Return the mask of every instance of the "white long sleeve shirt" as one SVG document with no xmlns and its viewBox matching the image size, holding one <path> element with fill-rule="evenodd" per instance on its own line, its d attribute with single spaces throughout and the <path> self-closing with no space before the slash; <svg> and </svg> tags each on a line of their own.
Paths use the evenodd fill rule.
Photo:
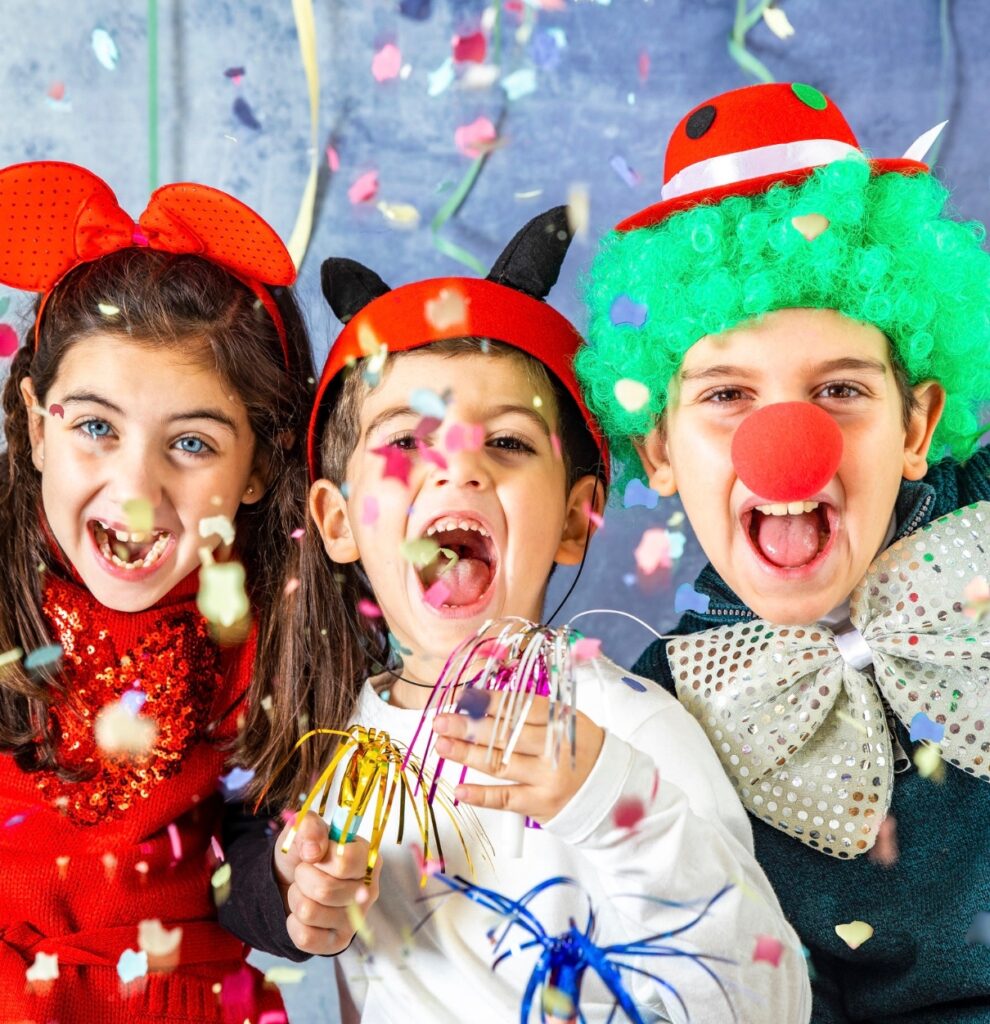
<svg viewBox="0 0 990 1024">
<path fill-rule="evenodd" d="M 514 899 L 551 875 L 572 876 L 589 895 L 597 915 L 597 943 L 628 942 L 682 925 L 728 882 L 733 886 L 697 924 L 672 944 L 687 950 L 729 958 L 735 964 L 710 964 L 726 986 L 738 1021 L 759 1024 L 806 1024 L 810 1017 L 810 989 L 803 952 L 754 856 L 749 820 L 700 727 L 675 699 L 651 681 L 633 676 L 603 657 L 577 665 L 577 707 L 605 730 L 605 742 L 591 774 L 567 806 L 541 829 L 525 829 L 521 857 L 509 855 L 518 829 L 516 816 L 490 809 L 476 812 L 496 851 L 489 862 L 466 826 L 478 883 Z M 339 960 L 338 973 L 365 1024 L 440 1024 L 467 1021 L 477 1024 L 515 1024 L 539 949 L 517 951 L 493 971 L 489 929 L 498 922 L 495 915 L 431 877 L 424 890 L 412 845 L 421 841 L 412 816 L 408 812 L 402 846 L 395 846 L 398 815 L 393 811 L 381 849 L 383 863 L 379 899 L 366 918 L 373 942 L 366 952 L 357 941 Z M 659 984 L 626 972 L 622 977 L 645 1019 L 710 1024 L 734 1019 L 722 993 L 699 966 L 683 958 L 661 957 L 638 961 L 676 988 L 687 1007 L 689 1018 Z M 388 705 L 367 681 L 352 722 L 386 731 L 399 743 L 409 745 L 422 712 Z M 588 901 L 577 889 L 566 885 L 543 892 L 530 906 L 551 935 L 566 930 L 572 917 L 583 929 Z M 588 1024 L 607 1021 L 615 1001 L 591 969 L 581 989 L 581 1009 Z M 449 818 L 438 808 L 436 817 L 449 874 L 470 875 L 458 835 Z M 785 946 L 778 965 L 752 961 L 758 935 L 776 938 Z M 631 829 L 614 823 L 616 804 L 638 799 L 646 813 Z M 516 928 L 502 950 L 521 944 L 529 935 Z M 690 908 L 676 908 L 636 897 L 647 896 L 690 904 Z M 455 783 L 461 767 L 448 761 L 443 777 Z M 488 777 L 471 769 L 467 782 L 484 782 Z M 536 995 L 530 1020 L 539 1021 L 540 995 Z M 359 832 L 366 835 L 372 808 Z"/>
</svg>

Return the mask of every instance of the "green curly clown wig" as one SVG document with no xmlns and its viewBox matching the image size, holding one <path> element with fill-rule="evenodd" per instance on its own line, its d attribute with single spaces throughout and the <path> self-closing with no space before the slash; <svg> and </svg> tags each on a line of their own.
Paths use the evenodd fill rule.
<svg viewBox="0 0 990 1024">
<path fill-rule="evenodd" d="M 948 450 L 962 461 L 979 445 L 978 404 L 990 400 L 990 256 L 982 247 L 986 229 L 977 222 L 963 223 L 941 216 L 949 192 L 930 174 L 871 176 L 866 162 L 848 159 L 820 167 L 800 186 L 776 185 L 760 196 L 727 198 L 716 205 L 700 205 L 670 217 L 658 225 L 625 232 L 612 231 L 603 240 L 590 271 L 586 292 L 589 340 L 574 361 L 588 403 L 610 438 L 619 485 L 642 473 L 629 438 L 646 435 L 665 409 L 668 385 L 688 349 L 703 336 L 723 332 L 763 314 L 787 307 L 830 308 L 880 329 L 892 342 L 892 357 L 901 364 L 911 384 L 936 378 L 947 392 L 946 406 L 933 441 L 933 455 Z M 651 396 L 642 408 L 630 412 L 615 398 L 615 384 L 626 377 L 646 385 Z M 646 308 L 643 325 L 613 324 L 612 306 L 620 295 Z M 795 216 L 814 213 L 828 218 L 829 227 L 810 243 L 790 222 Z"/>
</svg>

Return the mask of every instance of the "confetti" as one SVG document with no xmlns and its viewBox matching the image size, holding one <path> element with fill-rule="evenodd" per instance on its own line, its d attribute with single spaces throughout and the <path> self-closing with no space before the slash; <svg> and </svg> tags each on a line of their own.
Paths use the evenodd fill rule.
<svg viewBox="0 0 990 1024">
<path fill-rule="evenodd" d="M 674 609 L 678 614 L 688 611 L 703 613 L 707 612 L 710 604 L 710 598 L 697 592 L 691 583 L 685 583 L 678 586 L 675 595 Z"/>
<path fill-rule="evenodd" d="M 444 443 L 447 451 L 451 453 L 459 451 L 479 451 L 484 443 L 484 427 L 479 424 L 453 424 L 448 430 L 445 436 Z"/>
<path fill-rule="evenodd" d="M 425 317 L 435 329 L 442 331 L 462 325 L 467 329 L 468 304 L 463 293 L 458 288 L 444 287 L 439 292 L 435 298 L 426 301 L 424 308 Z"/>
<path fill-rule="evenodd" d="M 264 983 L 281 985 L 292 984 L 297 984 L 305 978 L 306 972 L 304 968 L 298 967 L 290 967 L 277 965 L 268 969 L 264 975 Z"/>
<path fill-rule="evenodd" d="M 380 455 L 385 461 L 383 472 L 383 479 L 393 478 L 408 486 L 408 479 L 412 466 L 412 462 L 408 453 L 404 450 L 391 445 L 385 445 L 371 450 L 373 454 Z"/>
<path fill-rule="evenodd" d="M 615 298 L 610 308 L 610 320 L 614 326 L 629 325 L 639 328 L 648 320 L 648 308 L 646 304 L 638 303 L 626 294 L 620 294 Z"/>
<path fill-rule="evenodd" d="M 597 529 L 603 528 L 604 522 L 603 516 L 594 509 L 589 502 L 583 502 L 582 510 L 584 514 Z"/>
<path fill-rule="evenodd" d="M 337 172 L 340 167 L 340 159 L 336 149 L 332 145 L 328 145 L 325 151 L 326 159 L 328 167 L 331 172 Z"/>
<path fill-rule="evenodd" d="M 215 904 L 219 906 L 226 902 L 230 892 L 231 872 L 230 864 L 225 862 L 218 867 L 211 877 L 211 884 L 213 891 L 213 896 Z"/>
<path fill-rule="evenodd" d="M 822 215 L 815 213 L 793 217 L 790 221 L 792 225 L 809 243 L 820 236 L 830 225 L 829 220 Z"/>
<path fill-rule="evenodd" d="M 397 77 L 400 71 L 402 63 L 401 53 L 398 47 L 392 43 L 387 43 L 374 56 L 371 66 L 372 73 L 376 81 L 380 83 Z"/>
<path fill-rule="evenodd" d="M 447 408 L 443 397 L 431 388 L 416 388 L 411 392 L 409 400 L 411 408 L 422 416 L 429 417 L 442 421 L 446 415 Z"/>
<path fill-rule="evenodd" d="M 47 98 L 54 101 L 54 106 L 58 104 L 65 98 L 65 84 L 61 81 L 54 81 L 49 87 L 46 93 Z"/>
<path fill-rule="evenodd" d="M 125 500 L 122 505 L 122 510 L 127 523 L 128 530 L 134 533 L 145 534 L 150 534 L 153 529 L 154 512 L 151 504 L 147 499 L 138 498 Z"/>
<path fill-rule="evenodd" d="M 650 392 L 645 384 L 630 378 L 621 378 L 614 384 L 614 396 L 619 403 L 627 412 L 636 412 L 649 402 Z"/>
<path fill-rule="evenodd" d="M 112 304 L 104 302 L 97 303 L 97 307 L 101 315 L 110 318 L 118 317 L 120 313 L 120 308 Z"/>
<path fill-rule="evenodd" d="M 96 716 L 93 725 L 95 739 L 99 748 L 111 756 L 136 757 L 149 753 L 153 748 L 157 735 L 157 727 L 153 719 L 136 715 L 119 700 L 105 706 Z"/>
<path fill-rule="evenodd" d="M 66 855 L 60 855 L 55 858 L 59 879 L 64 881 L 67 876 L 67 871 L 70 861 L 70 857 Z"/>
<path fill-rule="evenodd" d="M 925 742 L 921 744 L 915 751 L 913 761 L 920 776 L 924 778 L 933 778 L 933 781 L 941 781 L 944 769 L 942 761 L 940 745 Z"/>
<path fill-rule="evenodd" d="M 242 66 L 233 66 L 225 69 L 223 73 L 225 77 L 232 80 L 238 85 L 246 73 L 246 69 Z"/>
<path fill-rule="evenodd" d="M 469 687 L 463 691 L 458 700 L 456 706 L 457 711 L 465 714 L 473 720 L 479 720 L 485 717 L 491 701 L 492 691 Z"/>
<path fill-rule="evenodd" d="M 621 155 L 614 155 L 610 161 L 610 165 L 619 177 L 631 188 L 636 187 L 640 182 L 640 176 L 627 162 Z"/>
<path fill-rule="evenodd" d="M 431 6 L 432 0 L 400 0 L 399 9 L 400 14 L 410 19 L 420 21 L 428 19 L 431 14 Z"/>
<path fill-rule="evenodd" d="M 782 943 L 777 939 L 771 936 L 757 935 L 755 947 L 752 958 L 752 962 L 766 962 L 777 968 L 784 949 Z"/>
<path fill-rule="evenodd" d="M 255 775 L 254 771 L 235 766 L 231 771 L 226 774 L 219 777 L 219 781 L 224 792 L 229 795 L 235 794 L 241 791 L 251 782 Z"/>
<path fill-rule="evenodd" d="M 433 563 L 437 558 L 440 550 L 437 542 L 430 538 L 416 538 L 402 541 L 400 545 L 400 553 L 405 560 L 417 567 L 424 567 Z"/>
<path fill-rule="evenodd" d="M 566 48 L 567 42 L 565 33 L 559 29 L 536 31 L 530 41 L 529 49 L 530 57 L 537 68 L 553 69 L 560 63 L 561 51 Z"/>
<path fill-rule="evenodd" d="M 574 1003 L 570 996 L 563 990 L 551 985 L 547 985 L 542 988 L 541 998 L 542 1010 L 545 1017 L 560 1021 L 572 1021 L 576 1016 Z"/>
<path fill-rule="evenodd" d="M 125 949 L 118 960 L 116 968 L 119 978 L 124 984 L 128 984 L 147 975 L 148 971 L 148 955 L 145 951 L 138 952 L 131 949 Z"/>
<path fill-rule="evenodd" d="M 250 610 L 250 603 L 245 589 L 246 575 L 242 564 L 235 561 L 223 563 L 212 563 L 201 566 L 199 591 L 197 595 L 197 607 L 207 622 L 228 628 L 247 616 Z"/>
<path fill-rule="evenodd" d="M 658 492 L 646 486 L 637 478 L 632 478 L 627 485 L 623 494 L 623 508 L 644 507 L 651 509 L 656 508 L 660 498 Z"/>
<path fill-rule="evenodd" d="M 509 102 L 515 102 L 534 92 L 537 86 L 536 72 L 531 68 L 522 68 L 502 78 L 500 83 Z"/>
<path fill-rule="evenodd" d="M 896 819 L 889 814 L 880 825 L 875 843 L 868 855 L 869 859 L 885 867 L 889 867 L 896 863 L 899 857 L 899 852 L 896 831 Z"/>
<path fill-rule="evenodd" d="M 361 521 L 363 525 L 373 525 L 377 520 L 379 516 L 379 508 L 377 499 L 373 496 L 364 496 L 362 506 Z"/>
<path fill-rule="evenodd" d="M 431 877 L 443 871 L 444 867 L 443 861 L 431 858 L 425 860 L 422 849 L 418 844 L 414 843 L 410 847 L 415 859 L 420 877 Z"/>
<path fill-rule="evenodd" d="M 28 653 L 23 662 L 23 666 L 26 671 L 30 671 L 54 666 L 59 663 L 63 655 L 63 649 L 58 643 L 37 648 Z"/>
<path fill-rule="evenodd" d="M 484 33 L 476 32 L 466 36 L 455 35 L 452 40 L 452 57 L 455 62 L 468 62 L 481 63 L 485 60 L 487 46 Z"/>
<path fill-rule="evenodd" d="M 58 954 L 47 954 L 40 952 L 37 953 L 33 962 L 26 970 L 25 975 L 27 982 L 31 983 L 42 982 L 51 982 L 59 978 Z"/>
<path fill-rule="evenodd" d="M 11 357 L 17 352 L 19 345 L 19 340 L 16 332 L 9 324 L 0 324 L 0 357 L 7 358 Z"/>
<path fill-rule="evenodd" d="M 621 681 L 635 692 L 646 692 L 647 688 L 642 682 L 634 677 L 628 676 L 622 676 Z"/>
<path fill-rule="evenodd" d="M 138 948 L 150 957 L 159 960 L 177 957 L 182 938 L 183 930 L 180 926 L 173 929 L 165 928 L 160 919 L 148 919 L 138 922 Z"/>
<path fill-rule="evenodd" d="M 47 411 L 50 416 L 57 416 L 64 419 L 64 408 L 59 404 L 52 404 Z"/>
<path fill-rule="evenodd" d="M 6 314 L 10 304 L 10 296 L 4 296 L 0 298 L 0 317 Z"/>
<path fill-rule="evenodd" d="M 458 127 L 455 132 L 455 145 L 461 153 L 473 159 L 490 150 L 497 137 L 497 132 L 492 122 L 488 118 L 481 116 L 469 124 Z"/>
<path fill-rule="evenodd" d="M 965 601 L 963 610 L 963 614 L 979 623 L 985 615 L 990 614 L 990 587 L 985 577 L 979 576 L 970 581 L 965 587 L 963 592 Z"/>
<path fill-rule="evenodd" d="M 420 223 L 420 212 L 414 205 L 406 203 L 391 203 L 384 201 L 380 201 L 376 204 L 376 208 L 382 214 L 388 224 L 398 229 L 407 230 L 414 230 Z"/>
<path fill-rule="evenodd" d="M 680 525 L 685 520 L 684 512 L 679 510 L 672 514 L 668 520 L 666 525 L 669 527 L 675 527 Z"/>
<path fill-rule="evenodd" d="M 0 668 L 3 668 L 20 660 L 23 656 L 23 651 L 19 646 L 0 653 Z"/>
<path fill-rule="evenodd" d="M 650 70 L 650 56 L 646 50 L 640 52 L 637 63 L 638 76 L 641 84 L 645 84 L 648 79 Z"/>
<path fill-rule="evenodd" d="M 567 197 L 567 213 L 568 225 L 573 236 L 582 241 L 587 238 L 588 228 L 590 217 L 590 197 L 587 185 L 580 183 L 575 183 L 569 186 Z"/>
<path fill-rule="evenodd" d="M 865 922 L 857 920 L 848 923 L 835 925 L 835 933 L 852 949 L 856 949 L 871 938 L 874 933 L 873 927 Z"/>
<path fill-rule="evenodd" d="M 648 529 L 644 532 L 635 550 L 634 555 L 637 566 L 641 573 L 647 576 L 651 575 L 661 568 L 670 568 L 673 559 L 671 551 L 670 536 L 667 530 L 661 527 Z"/>
<path fill-rule="evenodd" d="M 302 539 L 305 535 L 305 527 L 299 527 L 290 532 L 290 537 L 295 540 Z"/>
<path fill-rule="evenodd" d="M 424 596 L 426 603 L 435 608 L 440 608 L 445 604 L 451 593 L 450 588 L 439 578 L 425 591 Z"/>
<path fill-rule="evenodd" d="M 428 87 L 427 92 L 430 97 L 436 97 L 442 94 L 455 80 L 454 62 L 449 56 L 438 68 L 428 74 Z"/>
<path fill-rule="evenodd" d="M 223 544 L 228 546 L 233 544 L 235 537 L 235 529 L 231 520 L 226 516 L 221 514 L 216 516 L 208 517 L 201 519 L 198 524 L 199 536 L 204 539 L 215 535 L 220 537 Z M 151 530 L 150 522 L 145 532 Z M 150 504 L 148 508 L 150 514 Z"/>
<path fill-rule="evenodd" d="M 926 740 L 938 743 L 942 741 L 944 734 L 944 725 L 934 722 L 923 712 L 917 712 L 912 719 L 910 725 L 910 738 L 912 742 L 918 742 Z"/>
<path fill-rule="evenodd" d="M 116 69 L 119 59 L 119 52 L 116 44 L 111 34 L 105 28 L 97 27 L 91 33 L 91 46 L 98 61 L 106 69 L 112 71 Z"/>
<path fill-rule="evenodd" d="M 369 202 L 376 197 L 379 186 L 378 170 L 370 170 L 359 176 L 349 188 L 347 193 L 349 201 L 353 205 Z"/>
<path fill-rule="evenodd" d="M 469 64 L 464 70 L 459 81 L 459 87 L 464 90 L 483 90 L 491 87 L 499 77 L 500 69 L 497 65 L 487 64 Z"/>
<path fill-rule="evenodd" d="M 571 650 L 574 657 L 578 662 L 592 660 L 601 656 L 601 640 L 585 637 L 580 637 L 573 642 Z"/>
<path fill-rule="evenodd" d="M 366 598 L 358 599 L 357 605 L 357 609 L 359 613 L 368 618 L 378 618 L 382 617 L 382 612 L 378 605 Z"/>
<path fill-rule="evenodd" d="M 232 108 L 234 114 L 238 121 L 246 127 L 255 130 L 261 130 L 262 126 L 255 115 L 251 107 L 243 96 L 238 96 L 234 101 Z"/>
<path fill-rule="evenodd" d="M 366 921 L 364 913 L 356 903 L 351 903 L 346 908 L 346 913 L 350 924 L 352 928 L 365 945 L 369 947 L 373 945 L 374 939 L 373 934 Z"/>
<path fill-rule="evenodd" d="M 762 17 L 767 26 L 779 39 L 786 40 L 795 34 L 795 30 L 789 21 L 786 11 L 774 6 L 763 8 Z"/>
<path fill-rule="evenodd" d="M 977 945 L 990 946 L 990 912 L 981 911 L 976 913 L 965 936 L 965 941 L 967 945 Z"/>
<path fill-rule="evenodd" d="M 631 797 L 618 800 L 613 808 L 612 819 L 617 828 L 632 829 L 645 818 L 645 806 L 642 800 L 636 797 Z"/>
</svg>

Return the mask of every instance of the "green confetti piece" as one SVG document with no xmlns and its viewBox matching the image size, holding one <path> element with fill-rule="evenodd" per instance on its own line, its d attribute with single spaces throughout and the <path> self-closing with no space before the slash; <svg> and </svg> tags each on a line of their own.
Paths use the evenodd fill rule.
<svg viewBox="0 0 990 1024">
<path fill-rule="evenodd" d="M 437 557 L 440 551 L 438 543 L 430 538 L 421 538 L 401 542 L 400 551 L 403 558 L 415 566 L 420 568 L 430 565 Z"/>
<path fill-rule="evenodd" d="M 10 296 L 5 296 L 0 299 L 0 317 L 6 314 L 10 304 Z"/>
<path fill-rule="evenodd" d="M 237 562 L 205 564 L 200 572 L 200 588 L 197 597 L 197 607 L 207 621 L 228 628 L 242 619 L 249 613 L 250 605 L 245 588 L 246 575 L 243 565 Z"/>
<path fill-rule="evenodd" d="M 805 84 L 796 82 L 791 85 L 792 90 L 799 100 L 814 110 L 824 110 L 828 104 L 827 98 L 817 89 L 812 86 Z"/>
<path fill-rule="evenodd" d="M 151 503 L 146 499 L 139 498 L 126 500 L 122 506 L 129 530 L 133 533 L 150 533 L 153 528 L 153 509 Z"/>
</svg>

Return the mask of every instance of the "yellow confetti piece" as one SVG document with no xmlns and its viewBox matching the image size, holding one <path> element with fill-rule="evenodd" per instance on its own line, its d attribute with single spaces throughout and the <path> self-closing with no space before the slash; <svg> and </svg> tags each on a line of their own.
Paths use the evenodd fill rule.
<svg viewBox="0 0 990 1024">
<path fill-rule="evenodd" d="M 275 966 L 266 971 L 264 978 L 265 983 L 281 985 L 292 984 L 297 984 L 305 978 L 306 972 L 304 968 L 280 966 Z"/>
<path fill-rule="evenodd" d="M 94 720 L 94 735 L 97 745 L 107 754 L 126 757 L 136 757 L 150 752 L 157 737 L 157 727 L 153 719 L 135 714 L 123 701 L 117 701 L 103 707 Z"/>
<path fill-rule="evenodd" d="M 235 528 L 230 519 L 225 514 L 202 518 L 198 523 L 199 536 L 204 539 L 215 535 L 220 537 L 223 544 L 229 546 L 233 544 L 235 537 Z"/>
<path fill-rule="evenodd" d="M 55 862 L 57 867 L 58 875 L 60 880 L 65 880 L 67 876 L 67 872 L 70 861 L 70 857 L 67 855 L 61 855 L 56 858 Z"/>
<path fill-rule="evenodd" d="M 173 929 L 165 928 L 160 919 L 146 919 L 139 922 L 138 927 L 138 949 L 145 952 L 150 956 L 160 958 L 167 958 L 178 952 L 182 938 L 183 930 L 180 926 Z"/>
<path fill-rule="evenodd" d="M 214 563 L 203 565 L 200 575 L 200 588 L 197 597 L 197 607 L 208 622 L 225 627 L 229 627 L 247 616 L 250 610 L 250 603 L 245 589 L 246 577 L 244 567 L 238 562 Z"/>
<path fill-rule="evenodd" d="M 375 206 L 390 226 L 405 230 L 413 230 L 420 224 L 420 211 L 413 205 L 406 203 L 391 203 L 384 201 L 379 201 Z"/>
<path fill-rule="evenodd" d="M 542 997 L 543 1012 L 548 1016 L 561 1020 L 571 1020 L 575 1015 L 575 1008 L 572 1000 L 563 990 L 550 986 L 543 988 Z"/>
<path fill-rule="evenodd" d="M 467 301 L 465 297 L 457 288 L 442 288 L 435 299 L 428 300 L 425 304 L 424 309 L 426 318 L 432 326 L 438 330 L 445 330 L 456 325 L 467 325 Z"/>
<path fill-rule="evenodd" d="M 538 395 L 534 395 L 532 400 L 533 408 L 540 409 L 543 405 L 543 401 L 542 397 Z"/>
<path fill-rule="evenodd" d="M 590 220 L 590 197 L 587 185 L 576 183 L 569 187 L 567 199 L 567 215 L 569 227 L 574 237 L 582 241 L 586 239 Z"/>
<path fill-rule="evenodd" d="M 683 523 L 685 516 L 684 511 L 678 511 L 671 515 L 667 522 L 667 527 L 675 528 Z"/>
<path fill-rule="evenodd" d="M 120 309 L 115 305 L 103 302 L 99 302 L 97 307 L 101 315 L 110 318 L 117 317 L 120 313 Z"/>
<path fill-rule="evenodd" d="M 919 746 L 915 752 L 913 760 L 919 775 L 924 778 L 931 778 L 935 781 L 941 781 L 944 771 L 940 746 L 926 741 Z"/>
<path fill-rule="evenodd" d="M 403 558 L 415 566 L 421 568 L 429 565 L 435 561 L 440 550 L 437 542 L 428 537 L 404 541 L 400 545 L 400 552 Z"/>
<path fill-rule="evenodd" d="M 150 534 L 153 528 L 153 509 L 151 504 L 147 499 L 138 498 L 125 501 L 122 506 L 123 512 L 130 532 L 141 534 Z"/>
<path fill-rule="evenodd" d="M 18 661 L 23 657 L 23 650 L 19 647 L 15 647 L 0 654 L 0 669 Z"/>
<path fill-rule="evenodd" d="M 649 389 L 642 383 L 630 378 L 622 378 L 615 383 L 614 388 L 615 397 L 621 406 L 628 412 L 637 412 L 648 402 L 650 396 Z"/>
<path fill-rule="evenodd" d="M 221 906 L 228 899 L 230 892 L 231 876 L 232 874 L 230 864 L 225 862 L 218 867 L 211 877 L 211 885 L 213 889 L 213 895 L 215 906 Z"/>
<path fill-rule="evenodd" d="M 364 356 L 368 357 L 377 355 L 385 348 L 374 331 L 367 322 L 363 321 L 358 324 L 358 342 L 360 350 Z"/>
<path fill-rule="evenodd" d="M 762 17 L 767 26 L 779 39 L 786 40 L 795 34 L 795 30 L 790 22 L 786 11 L 778 7 L 770 6 L 763 9 Z"/>
<path fill-rule="evenodd" d="M 874 936 L 874 929 L 870 924 L 857 920 L 835 926 L 835 932 L 850 948 L 854 950 Z"/>
<path fill-rule="evenodd" d="M 829 220 L 821 214 L 813 213 L 792 217 L 791 222 L 792 226 L 809 242 L 813 241 L 831 226 Z"/>
<path fill-rule="evenodd" d="M 359 938 L 369 947 L 373 945 L 373 933 L 367 924 L 365 916 L 360 907 L 356 903 L 352 903 L 347 906 L 346 911 L 350 924 Z"/>
</svg>

